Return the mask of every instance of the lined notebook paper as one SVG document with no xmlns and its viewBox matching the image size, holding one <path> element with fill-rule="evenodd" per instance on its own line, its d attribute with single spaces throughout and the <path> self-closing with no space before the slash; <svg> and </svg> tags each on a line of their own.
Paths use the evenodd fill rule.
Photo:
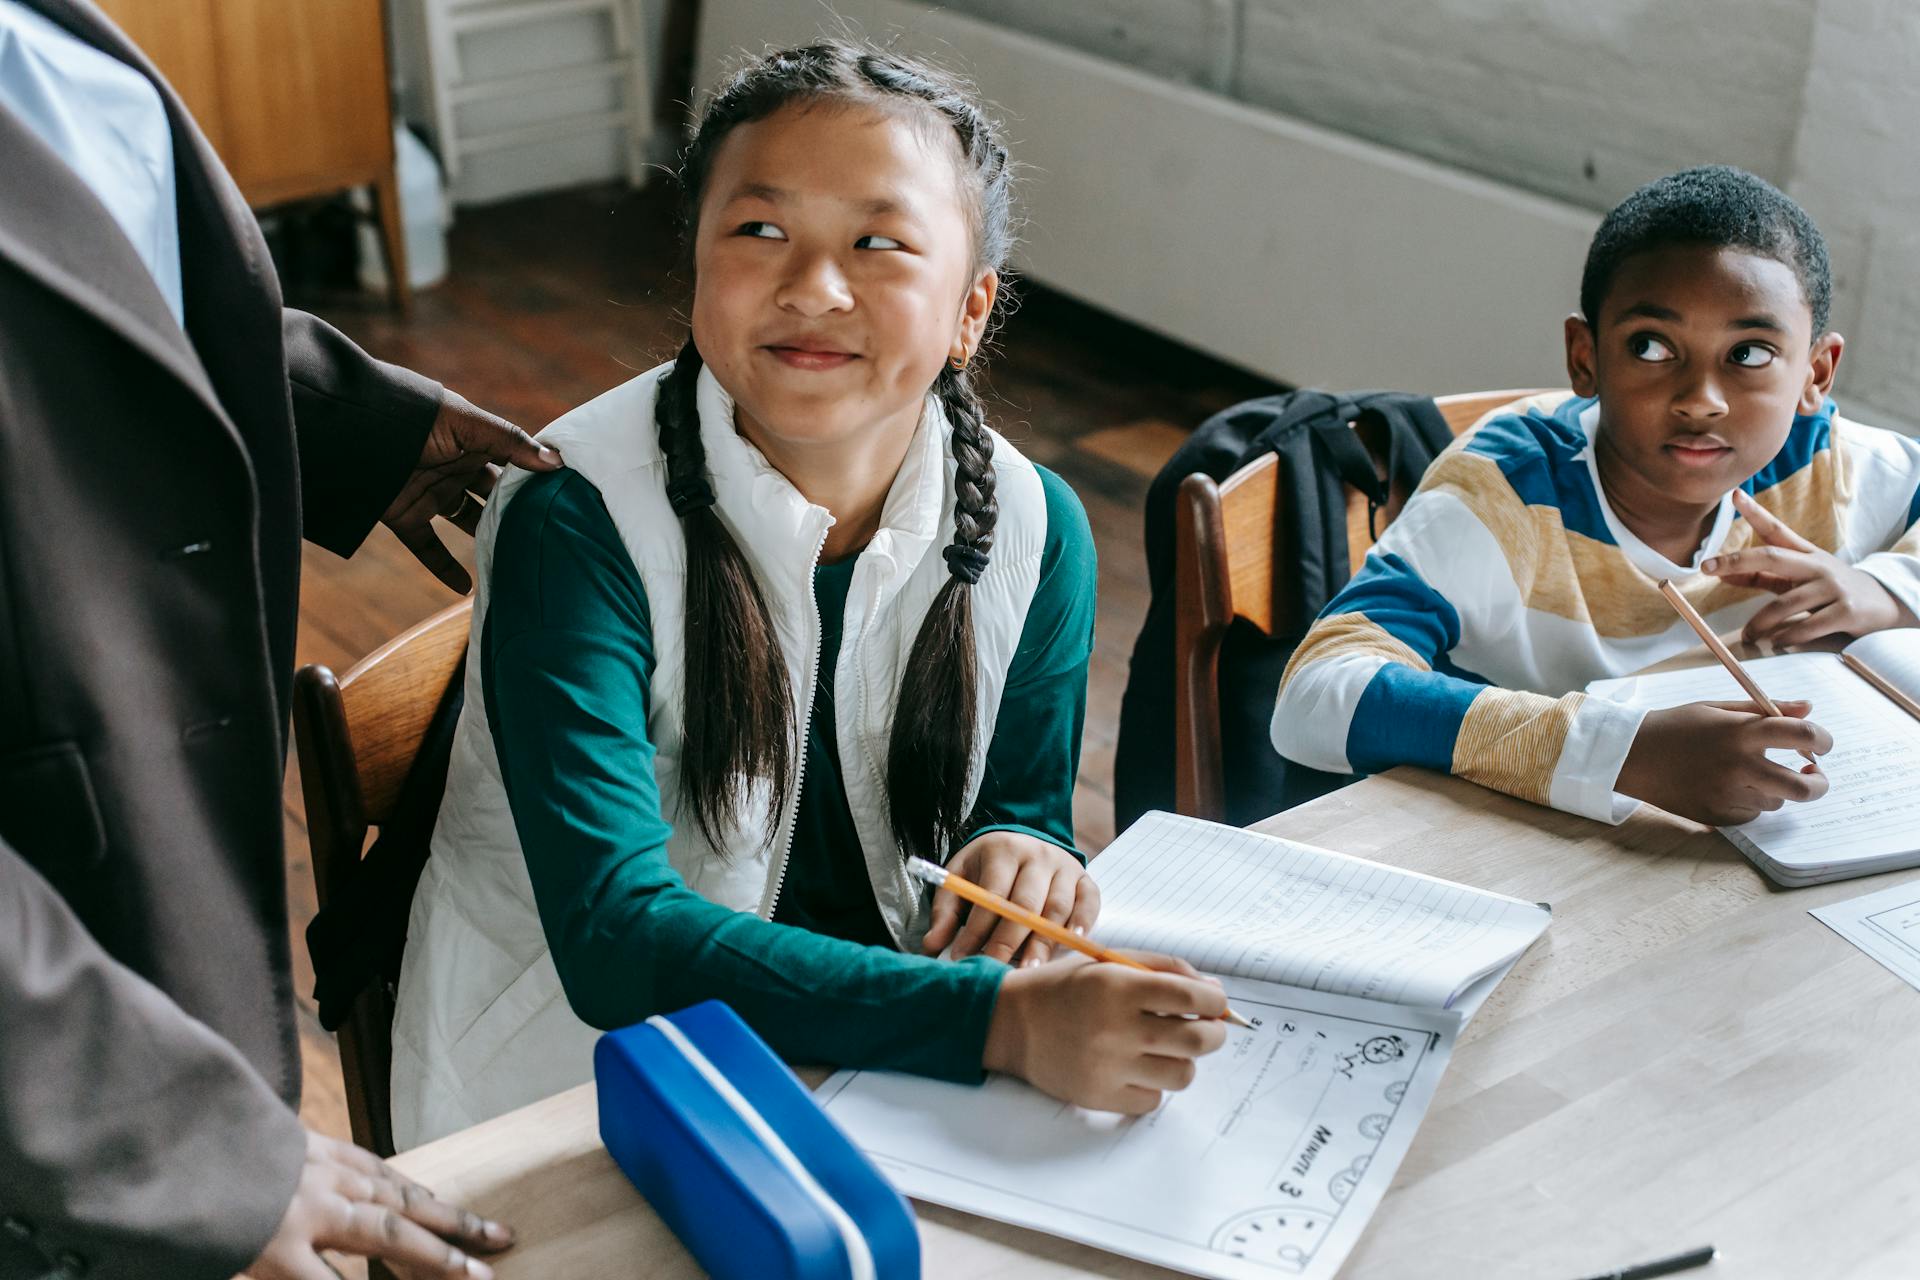
<svg viewBox="0 0 1920 1280">
<path fill-rule="evenodd" d="M 1103 896 L 1098 935 L 1108 945 L 1176 954 L 1203 971 L 1402 1004 L 1449 1008 L 1478 980 L 1514 960 L 1546 927 L 1551 917 L 1538 905 L 1276 837 L 1155 811 L 1142 817 L 1089 866 Z"/>
<path fill-rule="evenodd" d="M 1791 887 L 1920 864 L 1920 723 L 1846 666 L 1837 653 L 1807 652 L 1781 655 L 1743 663 L 1750 676 L 1775 700 L 1805 699 L 1813 703 L 1812 719 L 1832 735 L 1835 747 L 1818 762 L 1830 781 L 1829 794 L 1813 802 L 1795 803 L 1723 832 L 1772 878 Z M 1696 701 L 1744 701 L 1746 696 L 1727 670 L 1714 666 L 1595 682 L 1588 690 L 1593 695 L 1650 707 L 1668 707 Z M 1906 687 L 1920 690 L 1920 637 L 1910 631 L 1880 633 L 1848 647 L 1888 680 L 1912 681 Z M 1803 762 L 1790 750 L 1768 753 L 1781 764 L 1797 769 Z"/>
</svg>

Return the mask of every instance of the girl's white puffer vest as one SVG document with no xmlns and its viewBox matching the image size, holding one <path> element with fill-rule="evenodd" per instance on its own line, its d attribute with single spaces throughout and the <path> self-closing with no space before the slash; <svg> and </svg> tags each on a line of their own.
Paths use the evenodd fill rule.
<svg viewBox="0 0 1920 1280">
<path fill-rule="evenodd" d="M 478 529 L 476 587 L 465 701 L 429 860 L 414 897 L 393 1030 L 392 1110 L 395 1142 L 403 1150 L 588 1080 L 595 1032 L 570 1011 L 542 931 L 485 714 L 478 649 L 487 612 L 493 541 L 504 509 L 528 474 L 512 468 L 503 479 Z M 599 490 L 642 580 L 656 643 L 648 712 L 662 812 L 674 825 L 668 857 L 689 886 L 714 902 L 770 918 L 786 863 L 801 779 L 795 777 L 776 839 L 765 837 L 766 789 L 739 816 L 725 859 L 678 813 L 683 697 L 684 538 L 666 498 L 666 467 L 658 446 L 653 401 L 666 365 L 608 392 L 557 420 L 541 437 Z M 849 593 L 833 699 L 842 776 L 881 914 L 900 947 L 914 948 L 927 927 L 926 904 L 889 833 L 883 771 L 893 708 L 908 654 L 930 603 L 950 573 L 941 551 L 953 536 L 954 468 L 945 418 L 932 396 L 883 508 L 881 528 L 859 558 Z M 734 430 L 733 404 L 710 372 L 701 372 L 696 401 L 719 514 L 744 549 L 773 615 L 798 712 L 812 708 L 820 636 L 811 577 L 832 516 L 808 501 Z M 1006 677 L 1036 585 L 1047 526 L 1043 488 L 1032 465 L 996 434 L 993 438 L 998 517 L 989 567 L 973 590 L 979 702 L 971 785 L 976 791 Z"/>
</svg>

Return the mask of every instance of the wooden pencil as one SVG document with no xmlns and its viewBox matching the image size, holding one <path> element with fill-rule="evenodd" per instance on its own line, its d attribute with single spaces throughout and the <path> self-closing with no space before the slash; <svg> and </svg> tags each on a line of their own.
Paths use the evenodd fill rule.
<svg viewBox="0 0 1920 1280">
<path fill-rule="evenodd" d="M 1783 713 L 1746 671 L 1735 655 L 1711 629 L 1670 580 L 1662 578 L 1657 587 L 1669 603 L 1697 634 L 1753 701 L 1771 717 L 1782 717 Z M 1802 749 L 1800 753 L 1809 763 L 1817 764 L 1816 756 Z"/>
<path fill-rule="evenodd" d="M 1149 972 L 1161 972 L 1091 940 L 943 868 L 916 857 L 909 857 L 906 868 L 911 875 L 937 888 L 944 888 L 976 906 L 1026 927 L 1051 942 L 1075 950 L 1093 959 Z M 1256 1024 L 1229 1008 L 1223 1020 L 1252 1030 Z"/>
</svg>

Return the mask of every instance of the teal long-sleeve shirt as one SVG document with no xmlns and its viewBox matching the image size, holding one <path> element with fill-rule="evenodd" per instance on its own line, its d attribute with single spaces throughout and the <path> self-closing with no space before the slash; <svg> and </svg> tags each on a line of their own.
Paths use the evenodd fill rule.
<svg viewBox="0 0 1920 1280">
<path fill-rule="evenodd" d="M 667 860 L 669 825 L 661 810 L 646 719 L 655 645 L 643 584 L 596 489 L 574 471 L 529 479 L 509 504 L 498 531 L 481 650 L 483 693 L 505 786 L 550 950 L 574 1012 L 591 1025 L 614 1028 L 711 997 L 725 1000 L 788 1060 L 905 1070 L 955 1080 L 976 1080 L 1004 965 L 978 957 L 956 963 L 894 951 L 875 903 L 841 778 L 833 736 L 831 679 L 854 558 L 815 569 L 815 596 L 822 622 L 821 669 L 792 851 L 774 922 L 711 902 L 688 888 Z M 1095 554 L 1084 512 L 1065 482 L 1042 468 L 1048 525 L 1040 576 L 1009 674 L 984 769 L 976 830 L 1018 829 L 1073 851 L 1072 810 L 1094 617 Z"/>
</svg>

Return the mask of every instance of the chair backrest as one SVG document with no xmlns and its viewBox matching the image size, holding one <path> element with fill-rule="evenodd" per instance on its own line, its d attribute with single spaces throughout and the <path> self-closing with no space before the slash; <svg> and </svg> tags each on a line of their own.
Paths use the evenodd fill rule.
<svg viewBox="0 0 1920 1280">
<path fill-rule="evenodd" d="M 1285 617 L 1286 595 L 1276 591 L 1276 533 L 1283 528 L 1277 455 L 1269 452 L 1217 483 L 1201 472 L 1187 476 L 1179 488 L 1175 523 L 1176 807 L 1180 813 L 1218 820 L 1225 814 L 1218 675 L 1219 649 L 1228 627 L 1236 619 L 1246 620 L 1270 635 L 1300 629 L 1308 620 Z M 1410 495 L 1395 492 L 1383 509 L 1371 513 L 1365 495 L 1348 488 L 1346 518 L 1351 571 L 1357 571 L 1371 547 Z M 1540 391 L 1515 389 L 1436 397 L 1435 404 L 1456 436 L 1496 409 Z M 1383 481 L 1387 478 L 1385 441 L 1363 426 L 1357 428 Z"/>
<path fill-rule="evenodd" d="M 465 599 L 411 628 L 357 663 L 342 678 L 318 663 L 302 667 L 294 678 L 293 719 L 317 899 L 323 909 L 337 895 L 366 848 L 369 831 L 387 821 L 436 710 L 467 648 L 472 602 Z M 353 1140 L 380 1156 L 393 1155 L 390 1109 L 392 991 L 375 982 L 358 998 L 337 1036 Z"/>
</svg>

